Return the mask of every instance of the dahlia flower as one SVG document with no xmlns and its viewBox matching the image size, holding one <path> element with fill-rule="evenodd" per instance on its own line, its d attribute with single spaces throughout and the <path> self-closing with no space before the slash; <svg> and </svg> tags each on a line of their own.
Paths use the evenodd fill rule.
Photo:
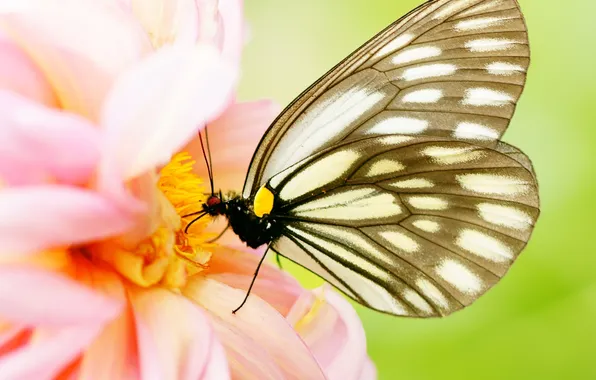
<svg viewBox="0 0 596 380">
<path fill-rule="evenodd" d="M 241 0 L 0 0 L 0 379 L 246 379 L 374 379 L 375 371 L 367 356 L 363 329 L 351 305 L 331 289 L 304 290 L 295 280 L 271 265 L 263 267 L 249 300 L 236 315 L 231 313 L 244 296 L 259 258 L 255 253 L 212 242 L 206 217 L 184 232 L 191 218 L 183 216 L 200 209 L 208 189 L 195 166 L 197 132 L 208 124 L 219 184 L 233 183 L 246 167 L 257 140 L 277 110 L 270 102 L 236 103 L 234 95 L 244 31 Z"/>
</svg>

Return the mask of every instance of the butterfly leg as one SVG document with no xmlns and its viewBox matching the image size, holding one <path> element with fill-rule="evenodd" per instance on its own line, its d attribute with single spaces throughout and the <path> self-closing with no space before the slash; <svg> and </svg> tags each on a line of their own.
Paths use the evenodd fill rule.
<svg viewBox="0 0 596 380">
<path fill-rule="evenodd" d="M 229 228 L 230 226 L 229 221 L 227 225 L 215 238 L 214 238 L 206 242 L 209 243 L 213 243 L 220 239 Z"/>
<path fill-rule="evenodd" d="M 234 314 L 243 307 L 247 300 L 250 294 L 252 288 L 258 275 L 260 268 L 262 265 L 266 256 L 267 252 L 266 250 L 265 252 L 260 260 L 256 269 L 253 277 L 246 294 L 244 299 L 240 305 L 234 310 L 231 312 Z"/>
<path fill-rule="evenodd" d="M 279 268 L 279 269 L 283 270 L 283 267 L 281 262 L 279 253 L 277 251 L 276 254 L 276 261 Z"/>
</svg>

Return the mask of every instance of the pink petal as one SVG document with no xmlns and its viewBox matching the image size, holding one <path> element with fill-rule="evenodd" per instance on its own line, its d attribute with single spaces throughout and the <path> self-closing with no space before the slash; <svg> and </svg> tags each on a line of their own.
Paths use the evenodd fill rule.
<svg viewBox="0 0 596 380">
<path fill-rule="evenodd" d="M 243 0 L 219 0 L 219 11 L 222 17 L 223 31 L 223 36 L 222 51 L 225 57 L 235 62 L 239 62 L 241 57 L 242 50 L 244 43 L 245 25 L 243 15 Z"/>
<path fill-rule="evenodd" d="M 217 318 L 213 318 L 212 324 L 217 336 L 224 346 L 230 366 L 232 379 L 241 379 L 246 378 L 249 373 L 254 379 L 272 379 L 286 380 L 284 373 L 277 363 L 275 359 L 265 348 L 260 346 L 259 341 L 255 341 L 253 336 L 249 336 L 239 329 Z"/>
<path fill-rule="evenodd" d="M 83 350 L 91 343 L 101 330 L 102 325 L 97 324 L 79 325 L 57 329 L 37 329 L 36 336 L 27 345 L 4 356 L 0 360 L 0 379 L 47 379 L 53 378 L 80 355 Z"/>
<path fill-rule="evenodd" d="M 273 102 L 266 100 L 255 102 L 237 103 L 228 108 L 218 119 L 208 125 L 208 129 L 213 161 L 216 187 L 225 191 L 232 190 L 241 191 L 250 161 L 258 144 L 264 133 L 279 111 L 279 106 Z M 207 172 L 202 161 L 202 154 L 199 141 L 197 137 L 185 148 L 198 162 L 194 170 L 203 178 L 207 178 Z"/>
<path fill-rule="evenodd" d="M 136 337 L 134 324 L 132 313 L 128 311 L 122 313 L 103 328 L 101 333 L 86 349 L 81 362 L 77 379 L 82 380 L 109 379 L 135 379 L 139 378 L 137 347 Z"/>
<path fill-rule="evenodd" d="M 81 189 L 55 185 L 18 188 L 7 188 L 0 190 L 0 240 L 1 254 L 28 254 L 48 248 L 89 242 L 95 240 L 102 239 L 122 233 L 132 226 L 133 221 L 128 211 L 116 208 L 111 202 L 94 192 Z"/>
<path fill-rule="evenodd" d="M 22 12 L 3 14 L 1 22 L 9 30 L 11 35 L 32 58 L 35 63 L 45 74 L 58 97 L 60 105 L 65 109 L 96 120 L 102 103 L 115 78 L 127 67 L 151 50 L 150 42 L 137 20 L 118 3 L 110 1 L 78 0 L 22 0 Z"/>
<path fill-rule="evenodd" d="M 369 359 L 367 359 L 365 363 L 364 367 L 361 373 L 360 374 L 359 380 L 372 380 L 377 379 L 377 371 L 375 366 L 373 362 Z"/>
<path fill-rule="evenodd" d="M 25 52 L 12 41 L 8 37 L 6 34 L 0 31 L 0 88 L 17 93 L 36 102 L 50 106 L 55 106 L 57 101 L 50 85 L 42 72 Z"/>
<path fill-rule="evenodd" d="M 130 0 L 132 10 L 152 39 L 155 46 L 160 46 L 167 43 L 193 43 L 197 40 L 199 32 L 199 8 L 195 0 Z"/>
<path fill-rule="evenodd" d="M 275 362 L 287 379 L 307 379 L 312 380 L 325 378 L 318 364 L 305 345 L 288 323 L 281 315 L 265 302 L 253 294 L 242 309 L 233 315 L 232 310 L 239 306 L 246 292 L 232 288 L 213 280 L 196 276 L 190 279 L 187 287 L 183 289 L 183 294 L 204 307 L 223 323 L 229 325 L 231 330 L 241 332 L 252 341 L 255 348 L 263 349 Z M 231 361 L 230 364 L 233 368 L 237 363 Z"/>
<path fill-rule="evenodd" d="M 228 361 L 226 355 L 226 353 L 222 345 L 218 341 L 218 344 L 214 344 L 211 349 L 210 358 L 204 371 L 202 375 L 201 379 L 206 380 L 223 380 L 230 379 L 231 377 L 229 365 L 227 365 Z M 220 364 L 225 362 L 227 364 L 224 366 Z"/>
<path fill-rule="evenodd" d="M 288 320 L 293 323 L 300 334 L 324 369 L 329 380 L 359 380 L 368 359 L 366 351 L 366 339 L 362 325 L 356 313 L 350 304 L 341 296 L 326 285 L 313 291 L 315 297 L 310 297 L 306 294 L 296 302 L 294 308 L 288 316 Z"/>
<path fill-rule="evenodd" d="M 246 291 L 252 279 L 260 257 L 256 255 L 240 251 L 232 250 L 228 248 L 220 248 L 215 251 L 209 264 L 209 269 L 204 273 L 210 278 L 232 287 Z M 258 296 L 275 308 L 281 315 L 286 315 L 294 304 L 299 296 L 305 291 L 294 278 L 270 264 L 264 263 L 261 268 L 252 290 L 252 293 Z"/>
<path fill-rule="evenodd" d="M 180 296 L 163 289 L 156 288 L 150 290 L 146 289 L 130 290 L 137 328 L 141 379 L 199 379 L 209 366 L 212 373 L 226 373 L 227 363 L 224 357 L 211 356 L 212 350 L 219 345 L 208 320 L 199 307 Z"/>
<path fill-rule="evenodd" d="M 169 161 L 172 155 L 188 142 L 201 126 L 219 115 L 229 100 L 237 77 L 236 68 L 222 61 L 214 51 L 208 50 L 189 49 L 179 46 L 172 46 L 162 48 L 121 77 L 114 87 L 103 110 L 102 124 L 106 130 L 103 153 L 107 160 L 103 163 L 100 181 L 105 182 L 114 177 L 130 179 Z"/>
<path fill-rule="evenodd" d="M 117 298 L 110 298 L 92 289 L 59 274 L 42 270 L 37 268 L 5 264 L 0 267 L 0 316 L 5 320 L 23 325 L 36 326 L 68 326 L 74 324 L 101 324 L 115 317 L 121 310 L 123 306 L 122 300 Z"/>
<path fill-rule="evenodd" d="M 19 185 L 51 181 L 72 184 L 82 184 L 90 180 L 99 159 L 99 131 L 82 117 L 48 108 L 16 94 L 0 90 L 0 142 L 0 178 L 10 185 Z"/>
</svg>

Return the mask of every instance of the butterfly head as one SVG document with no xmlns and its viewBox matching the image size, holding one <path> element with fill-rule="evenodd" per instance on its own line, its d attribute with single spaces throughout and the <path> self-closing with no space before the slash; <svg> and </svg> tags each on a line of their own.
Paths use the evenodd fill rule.
<svg viewBox="0 0 596 380">
<path fill-rule="evenodd" d="M 226 203 L 223 198 L 221 191 L 218 194 L 214 193 L 209 196 L 203 205 L 204 212 L 212 216 L 226 215 Z"/>
</svg>

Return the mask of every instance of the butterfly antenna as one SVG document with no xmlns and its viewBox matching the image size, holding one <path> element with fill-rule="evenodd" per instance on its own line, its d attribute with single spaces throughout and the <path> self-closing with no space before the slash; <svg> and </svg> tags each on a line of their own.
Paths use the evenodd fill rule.
<svg viewBox="0 0 596 380">
<path fill-rule="evenodd" d="M 266 256 L 267 252 L 267 250 L 263 255 L 259 262 L 254 274 L 254 275 L 248 289 L 244 299 L 240 305 L 234 310 L 233 309 L 232 313 L 235 314 L 243 307 L 247 300 L 250 294 L 252 288 L 258 275 L 260 268 L 262 265 Z"/>
<path fill-rule="evenodd" d="M 208 176 L 210 181 L 211 193 L 212 196 L 214 193 L 213 175 L 211 166 L 206 151 L 201 132 L 199 132 L 199 139 L 202 151 L 203 156 L 205 161 L 208 172 Z"/>
<path fill-rule="evenodd" d="M 211 172 L 211 186 L 212 196 L 214 193 L 214 176 L 213 161 L 212 159 L 210 145 L 208 135 L 208 129 L 206 125 L 204 129 L 205 133 L 205 139 L 207 151 L 208 161 L 209 159 L 209 165 Z"/>
<path fill-rule="evenodd" d="M 184 232 L 187 234 L 189 229 L 192 225 L 203 217 L 209 213 L 206 212 L 202 212 L 198 213 L 194 213 L 199 215 L 188 224 L 185 228 Z M 187 216 L 190 216 L 194 214 L 191 214 Z"/>
</svg>

